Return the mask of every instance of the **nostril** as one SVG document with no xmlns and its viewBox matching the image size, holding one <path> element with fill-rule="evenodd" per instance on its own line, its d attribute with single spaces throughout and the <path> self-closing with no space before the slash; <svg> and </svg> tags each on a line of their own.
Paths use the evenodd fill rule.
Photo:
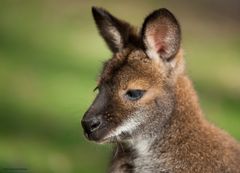
<svg viewBox="0 0 240 173">
<path fill-rule="evenodd" d="M 91 131 L 97 130 L 101 124 L 102 123 L 98 120 L 94 121 L 93 121 L 90 127 Z"/>
<path fill-rule="evenodd" d="M 93 117 L 95 118 L 83 119 L 82 121 L 82 125 L 85 131 L 85 132 L 90 133 L 97 130 L 101 125 L 102 123 L 102 121 L 100 117 Z"/>
</svg>

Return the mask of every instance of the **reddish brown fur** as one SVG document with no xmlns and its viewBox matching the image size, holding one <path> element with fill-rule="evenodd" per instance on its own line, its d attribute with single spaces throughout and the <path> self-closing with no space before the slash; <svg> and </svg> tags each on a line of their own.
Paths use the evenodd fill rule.
<svg viewBox="0 0 240 173">
<path fill-rule="evenodd" d="M 99 87 L 99 94 L 93 104 L 85 115 L 84 119 L 95 116 L 101 115 L 104 121 L 104 125 L 100 129 L 93 133 L 88 134 L 88 138 L 101 143 L 106 142 L 113 142 L 117 144 L 109 171 L 112 172 L 150 172 L 183 173 L 240 173 L 240 145 L 229 135 L 206 121 L 199 105 L 197 96 L 194 90 L 191 82 L 185 73 L 183 52 L 180 48 L 180 29 L 177 22 L 170 13 L 160 9 L 160 10 L 153 13 L 147 18 L 143 26 L 142 35 L 139 35 L 131 30 L 125 40 L 129 37 L 135 41 L 129 42 L 120 48 L 113 40 L 108 40 L 109 36 L 124 32 L 120 31 L 113 33 L 107 33 L 107 37 L 108 45 L 114 50 L 118 50 L 114 54 L 112 58 L 105 63 L 98 85 Z M 155 57 L 150 57 L 147 51 L 151 46 L 147 39 L 155 36 L 148 33 L 146 27 L 150 28 L 150 33 L 159 33 L 151 30 L 157 28 L 159 19 L 161 24 L 165 24 L 164 35 L 155 39 L 162 38 L 160 40 L 154 41 L 159 59 Z M 131 89 L 137 89 L 146 91 L 141 99 L 134 101 L 128 100 L 125 95 Z M 115 136 L 110 136 L 116 133 L 117 129 L 132 119 L 136 119 L 139 124 L 130 128 L 126 126 L 126 130 Z M 174 39 L 167 42 L 163 39 L 169 37 L 165 34 L 169 32 Z M 97 17 L 98 20 L 105 20 L 106 11 L 100 11 L 101 15 L 104 12 L 103 18 Z M 100 30 L 102 25 L 101 21 L 97 23 Z M 114 17 L 115 23 L 121 22 Z M 146 141 L 147 149 L 142 143 Z M 124 23 L 129 30 L 130 25 Z M 145 40 L 141 44 L 140 40 Z"/>
</svg>

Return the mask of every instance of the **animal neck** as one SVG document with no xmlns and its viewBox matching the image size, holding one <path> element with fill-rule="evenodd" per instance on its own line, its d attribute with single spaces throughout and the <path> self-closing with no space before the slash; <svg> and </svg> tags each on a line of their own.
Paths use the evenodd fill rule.
<svg viewBox="0 0 240 173">
<path fill-rule="evenodd" d="M 204 120 L 202 112 L 199 103 L 197 95 L 193 87 L 191 82 L 187 76 L 182 76 L 177 79 L 175 90 L 175 106 L 169 121 L 169 127 L 175 131 L 180 129 L 180 131 L 185 129 L 189 130 L 195 128 L 200 125 L 203 120 Z"/>
<path fill-rule="evenodd" d="M 206 124 L 203 114 L 200 107 L 197 95 L 193 87 L 191 82 L 188 77 L 184 75 L 179 77 L 176 82 L 175 89 L 175 103 L 174 108 L 172 113 L 160 129 L 161 133 L 161 134 L 158 138 L 158 142 L 162 141 L 162 145 L 170 145 L 177 142 L 182 141 L 190 136 L 190 134 L 194 134 L 196 129 L 200 129 L 202 128 L 204 123 Z"/>
<path fill-rule="evenodd" d="M 175 143 L 176 141 L 180 141 L 184 138 L 188 137 L 193 130 L 197 128 L 201 128 L 201 125 L 204 119 L 199 105 L 197 96 L 194 90 L 190 80 L 186 76 L 182 76 L 177 79 L 176 84 L 174 98 L 175 102 L 173 110 L 171 114 L 163 118 L 159 119 L 151 120 L 151 123 L 145 130 L 143 126 L 144 133 L 140 134 L 134 138 L 132 145 L 139 153 L 147 153 L 152 147 L 151 146 L 156 144 L 160 147 L 166 145 L 171 145 L 171 143 Z M 160 117 L 158 114 L 154 117 Z"/>
</svg>

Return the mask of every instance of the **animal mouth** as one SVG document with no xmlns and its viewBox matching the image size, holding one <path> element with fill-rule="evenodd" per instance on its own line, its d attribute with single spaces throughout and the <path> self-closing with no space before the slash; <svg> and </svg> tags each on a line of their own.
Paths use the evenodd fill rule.
<svg viewBox="0 0 240 173">
<path fill-rule="evenodd" d="M 99 128 L 93 131 L 84 130 L 84 135 L 88 140 L 93 141 L 100 144 L 109 143 L 114 143 L 124 141 L 130 139 L 131 139 L 132 135 L 128 132 L 126 131 L 116 132 L 116 129 L 104 123 L 99 127 Z"/>
<path fill-rule="evenodd" d="M 108 131 L 108 129 L 106 125 L 104 125 L 102 126 L 96 130 L 91 132 L 87 131 L 84 130 L 84 135 L 88 140 L 97 142 L 97 143 L 102 141 L 106 135 L 105 135 Z"/>
</svg>

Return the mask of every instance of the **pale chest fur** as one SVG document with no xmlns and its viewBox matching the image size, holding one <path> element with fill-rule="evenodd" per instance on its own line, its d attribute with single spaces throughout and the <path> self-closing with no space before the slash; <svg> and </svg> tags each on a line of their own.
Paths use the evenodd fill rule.
<svg viewBox="0 0 240 173">
<path fill-rule="evenodd" d="M 158 154 L 160 153 L 155 151 L 155 149 L 156 149 L 154 145 L 154 138 L 150 139 L 142 138 L 144 137 L 140 137 L 135 140 L 131 142 L 132 147 L 134 148 L 136 152 L 136 156 L 133 160 L 134 168 L 133 172 L 137 172 L 135 173 L 142 172 L 146 173 L 159 172 L 169 172 L 169 169 L 165 166 L 167 166 L 166 162 L 167 164 L 169 156 L 167 153 Z"/>
</svg>

